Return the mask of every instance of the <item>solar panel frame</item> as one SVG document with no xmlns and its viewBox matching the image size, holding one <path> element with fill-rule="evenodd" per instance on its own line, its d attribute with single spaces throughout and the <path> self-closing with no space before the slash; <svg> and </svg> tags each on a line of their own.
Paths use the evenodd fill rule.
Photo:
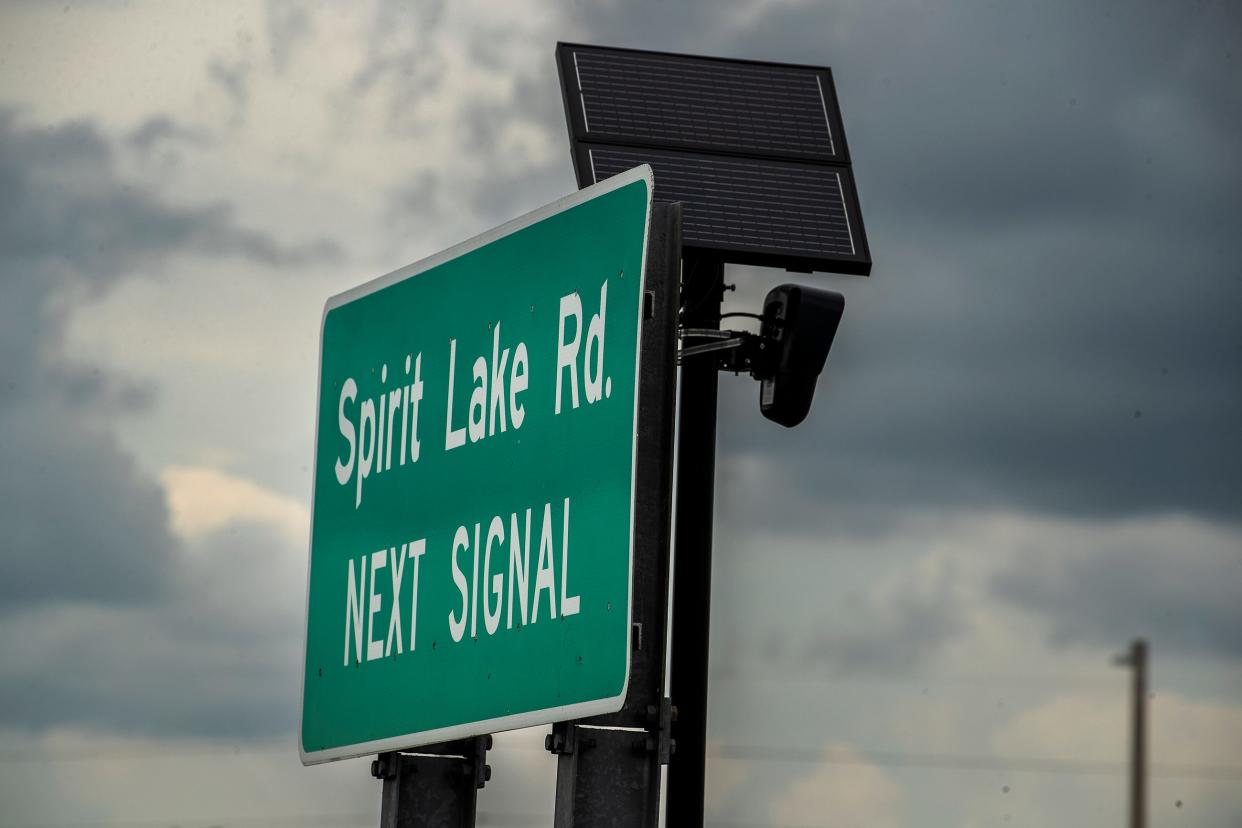
<svg viewBox="0 0 1242 828">
<path fill-rule="evenodd" d="M 831 68 L 799 64 L 688 55 L 665 52 L 560 43 L 557 48 L 557 58 L 572 141 L 583 140 L 643 146 L 692 149 L 704 152 L 720 152 L 732 155 L 754 155 L 758 157 L 787 157 L 797 160 L 818 160 L 827 162 L 850 163 L 848 144 L 845 136 Z M 815 93 L 822 107 L 832 150 L 828 152 L 817 152 L 805 149 L 748 149 L 735 143 L 726 147 L 689 136 L 646 138 L 632 132 L 595 128 L 590 126 L 582 80 L 582 67 L 577 60 L 578 56 L 588 57 L 592 55 L 614 57 L 634 56 L 652 60 L 668 59 L 670 65 L 717 67 L 719 71 L 754 69 L 782 74 L 790 78 L 805 76 L 816 81 Z M 576 103 L 570 96 L 572 86 L 578 89 Z"/>
<path fill-rule="evenodd" d="M 579 187 L 596 183 L 589 150 L 647 153 L 680 153 L 689 158 L 751 160 L 823 173 L 830 171 L 838 176 L 842 204 L 854 250 L 853 254 L 816 252 L 808 245 L 781 248 L 778 244 L 756 245 L 737 239 L 725 241 L 695 236 L 692 221 L 685 226 L 684 247 L 690 252 L 728 262 L 782 267 L 799 272 L 823 271 L 863 275 L 871 274 L 871 257 L 831 70 L 822 66 L 712 57 L 558 42 L 556 56 L 574 165 Z M 714 136 L 696 138 L 692 133 L 671 131 L 660 134 L 635 130 L 590 128 L 588 95 L 580 78 L 583 63 L 574 59 L 578 56 L 602 55 L 615 60 L 638 59 L 637 66 L 644 60 L 672 68 L 689 65 L 734 72 L 733 81 L 742 82 L 750 69 L 815 77 L 831 149 L 783 145 L 778 139 L 763 145 L 767 133 L 761 123 L 755 130 L 740 129 L 741 139 L 731 143 Z M 645 99 L 669 93 L 659 88 L 659 72 L 646 70 L 650 82 L 643 90 Z M 767 214 L 791 213 L 786 201 L 773 200 Z M 775 222 L 768 224 L 774 238 L 790 236 L 786 226 Z M 751 124 L 757 123 L 753 114 L 765 107 L 764 101 L 742 101 L 750 106 Z M 654 163 L 656 198 L 661 200 L 659 164 Z M 615 117 L 601 119 L 612 127 L 624 119 Z M 687 200 L 687 219 L 695 212 Z"/>
</svg>

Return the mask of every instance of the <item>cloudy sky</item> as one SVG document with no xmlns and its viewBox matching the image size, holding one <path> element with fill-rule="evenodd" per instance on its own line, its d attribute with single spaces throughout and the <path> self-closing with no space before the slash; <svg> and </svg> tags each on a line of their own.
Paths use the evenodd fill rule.
<svg viewBox="0 0 1242 828">
<path fill-rule="evenodd" d="M 342 4 L 273 0 L 266 3 L 9 2 L 0 7 L 0 727 L 0 826 L 376 825 L 379 789 L 360 760 L 302 769 L 296 751 L 318 325 L 326 297 L 446 247 L 575 189 L 552 51 L 558 39 L 833 66 L 875 263 L 873 277 L 813 277 L 847 295 L 847 311 L 809 420 L 790 432 L 761 419 L 752 381 L 722 377 L 710 721 L 708 815 L 715 826 L 1118 826 L 1124 821 L 1127 675 L 1109 662 L 1136 635 L 1152 641 L 1152 824 L 1204 828 L 1242 825 L 1242 494 L 1242 12 L 1235 2 L 799 2 L 386 2 Z M 554 767 L 536 731 L 499 736 L 481 806 L 490 825 L 549 824 Z M 734 267 L 730 305 L 749 310 L 784 273 Z"/>
</svg>

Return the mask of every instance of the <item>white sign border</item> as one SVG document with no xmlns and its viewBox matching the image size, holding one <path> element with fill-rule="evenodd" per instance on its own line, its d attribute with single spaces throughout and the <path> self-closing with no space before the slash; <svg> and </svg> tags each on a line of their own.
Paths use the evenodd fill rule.
<svg viewBox="0 0 1242 828">
<path fill-rule="evenodd" d="M 314 459 L 318 461 L 318 429 L 322 376 L 324 323 L 330 311 L 433 268 L 546 219 L 640 180 L 646 182 L 646 214 L 644 222 L 637 311 L 639 329 L 635 347 L 634 410 L 632 425 L 631 478 L 627 578 L 627 631 L 631 629 L 633 605 L 634 514 L 636 497 L 639 390 L 641 373 L 642 311 L 645 292 L 647 246 L 649 239 L 654 182 L 651 166 L 644 164 L 578 191 L 440 252 L 329 298 L 321 315 L 316 387 Z M 307 634 L 303 635 L 302 679 L 298 723 L 298 749 L 301 762 L 305 766 L 464 738 L 618 711 L 623 706 L 630 678 L 631 658 L 628 632 L 626 637 L 625 676 L 619 694 L 612 697 L 502 716 L 486 720 L 308 752 L 302 742 L 305 709 Z M 311 520 L 308 541 L 305 629 L 309 629 L 309 607 L 311 564 L 309 552 L 313 535 L 315 483 L 317 472 L 312 466 Z"/>
</svg>

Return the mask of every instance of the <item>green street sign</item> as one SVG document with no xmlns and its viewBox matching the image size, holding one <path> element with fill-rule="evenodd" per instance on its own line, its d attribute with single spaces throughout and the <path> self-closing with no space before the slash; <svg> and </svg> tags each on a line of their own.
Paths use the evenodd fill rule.
<svg viewBox="0 0 1242 828">
<path fill-rule="evenodd" d="M 645 165 L 602 182 L 439 254 L 328 300 L 322 320 L 300 747 L 302 761 L 308 764 L 619 710 L 628 684 L 639 344 L 646 241 L 651 209 L 652 173 Z"/>
</svg>

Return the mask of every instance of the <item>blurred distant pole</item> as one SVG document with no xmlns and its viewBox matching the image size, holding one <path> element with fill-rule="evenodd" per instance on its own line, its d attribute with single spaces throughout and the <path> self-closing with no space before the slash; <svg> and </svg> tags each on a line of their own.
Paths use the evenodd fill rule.
<svg viewBox="0 0 1242 828">
<path fill-rule="evenodd" d="M 1147 693 L 1148 646 L 1145 640 L 1137 639 L 1131 645 L 1129 652 L 1118 656 L 1115 660 L 1117 664 L 1130 667 L 1132 671 L 1132 697 L 1131 712 L 1132 716 L 1129 821 L 1130 828 L 1146 828 L 1146 814 L 1147 740 L 1146 728 L 1147 708 Z"/>
</svg>

